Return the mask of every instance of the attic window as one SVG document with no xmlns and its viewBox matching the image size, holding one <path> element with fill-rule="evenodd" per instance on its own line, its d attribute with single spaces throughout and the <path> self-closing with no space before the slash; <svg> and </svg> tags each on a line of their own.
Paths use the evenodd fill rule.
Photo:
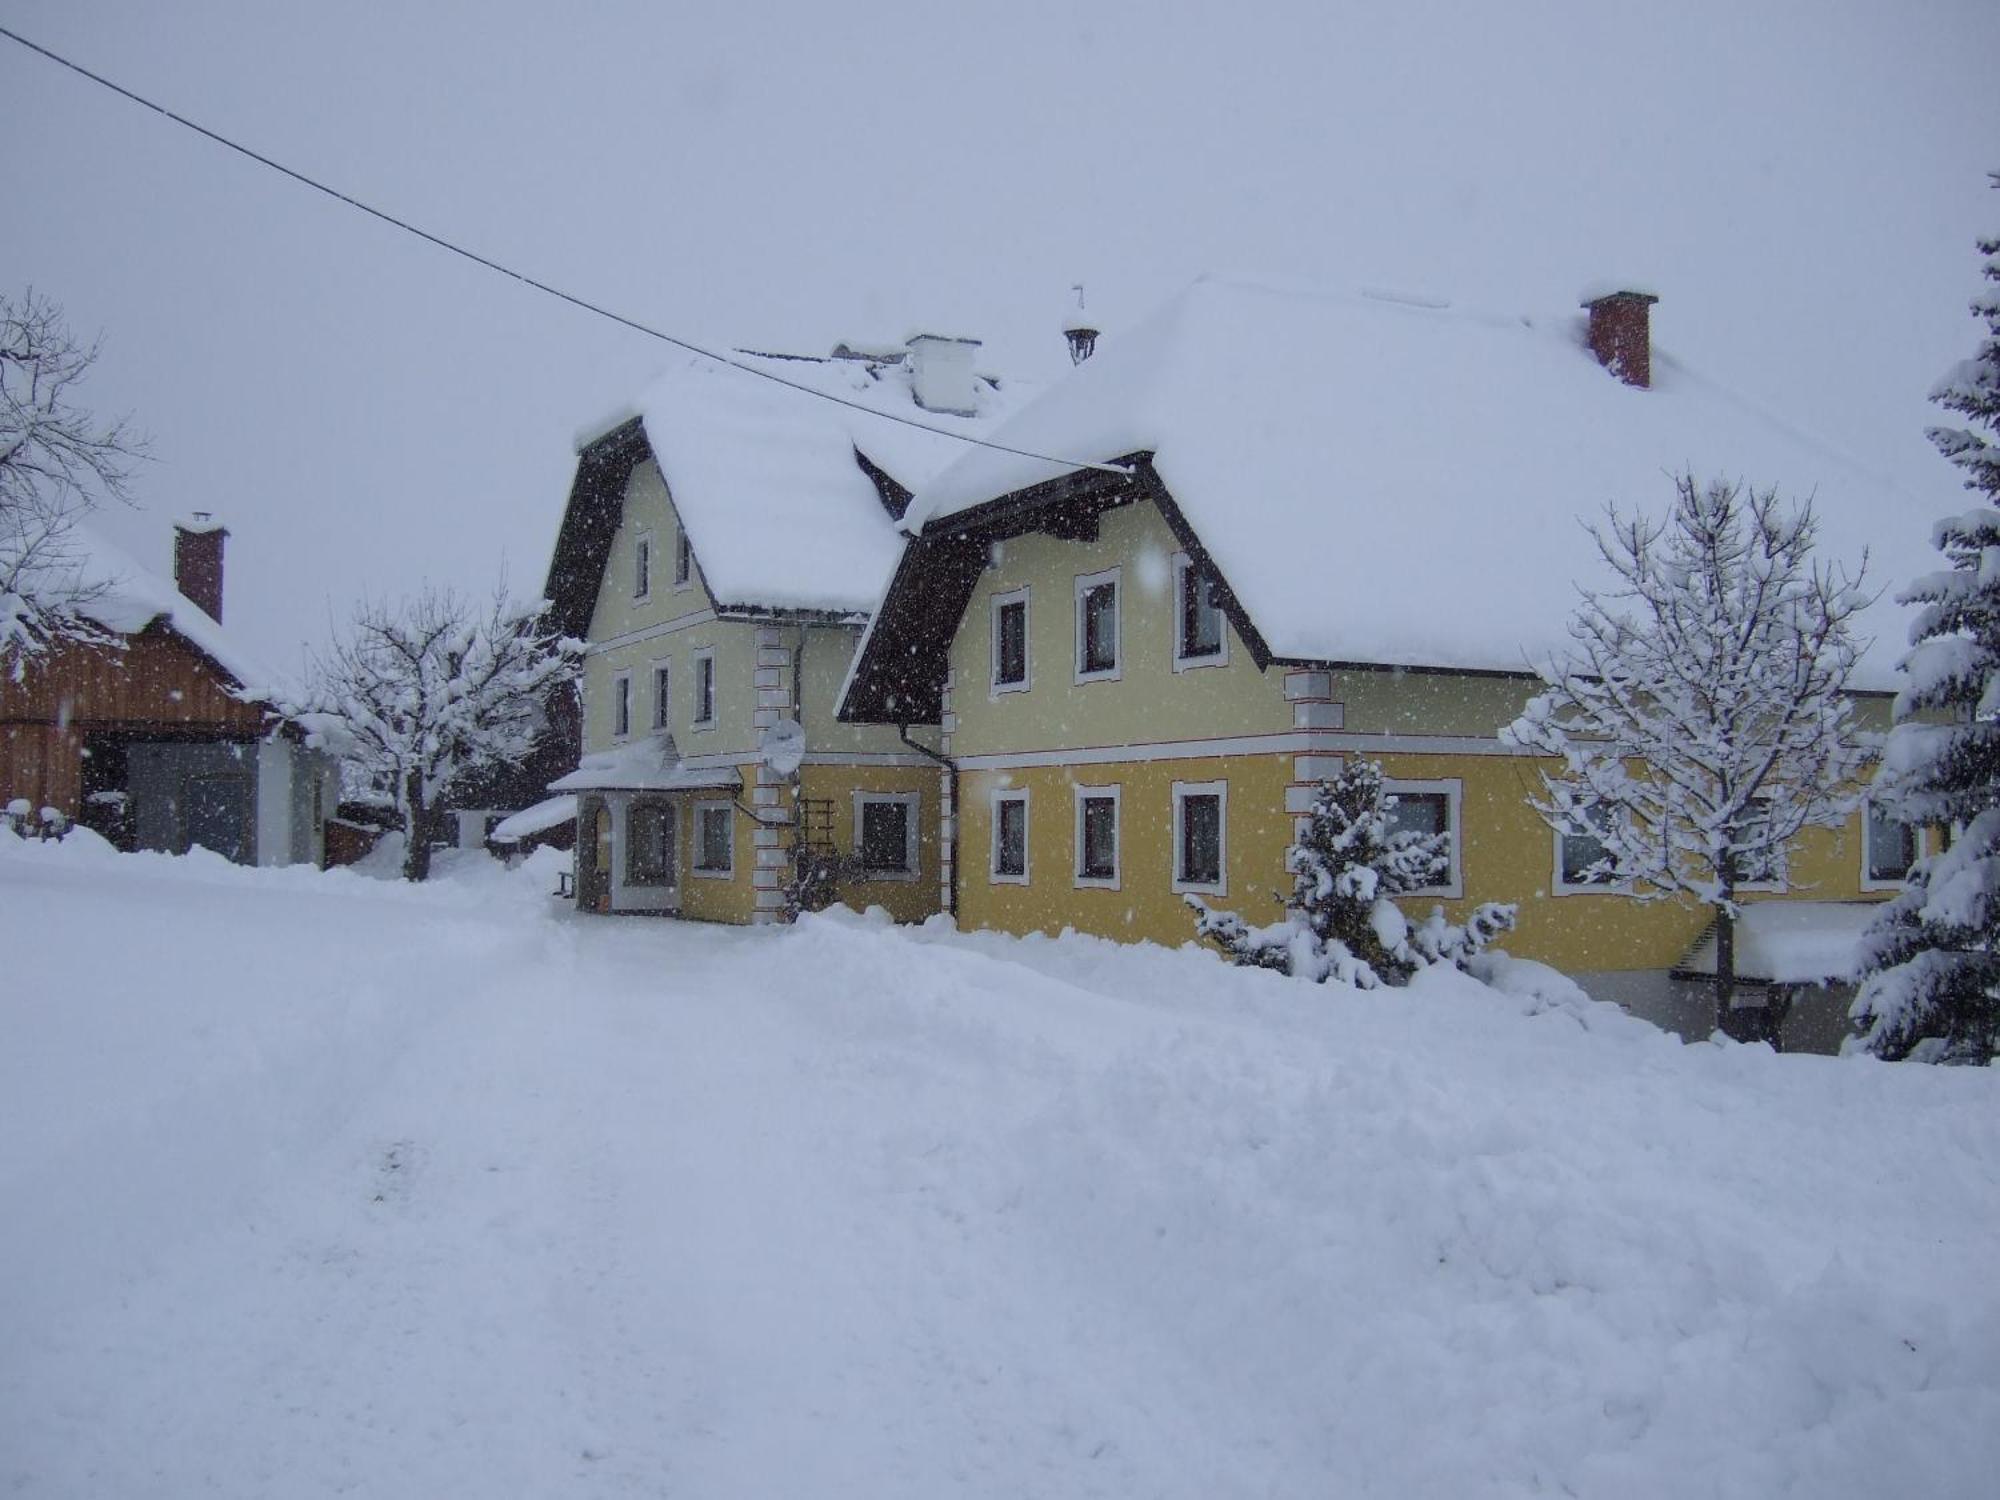
<svg viewBox="0 0 2000 1500">
<path fill-rule="evenodd" d="M 1078 577 L 1076 581 L 1077 651 L 1076 678 L 1079 682 L 1115 678 L 1119 675 L 1119 620 L 1118 601 L 1119 571 L 1114 569 L 1106 572 Z"/>
<path fill-rule="evenodd" d="M 691 548 L 688 536 L 684 528 L 677 528 L 674 570 L 674 586 L 678 588 L 687 586 L 691 579 L 692 565 Z"/>
<path fill-rule="evenodd" d="M 650 533 L 641 533 L 635 540 L 634 567 L 634 600 L 646 600 L 650 594 L 652 551 L 652 537 Z"/>
<path fill-rule="evenodd" d="M 1177 594 L 1178 598 L 1175 661 L 1177 666 L 1220 663 L 1226 657 L 1223 614 L 1218 601 L 1219 592 L 1214 575 L 1184 555 L 1176 559 Z"/>
</svg>

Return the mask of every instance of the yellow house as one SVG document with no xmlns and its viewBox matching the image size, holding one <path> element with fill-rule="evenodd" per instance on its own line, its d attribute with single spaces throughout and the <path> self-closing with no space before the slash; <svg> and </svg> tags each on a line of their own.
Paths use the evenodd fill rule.
<svg viewBox="0 0 2000 1500">
<path fill-rule="evenodd" d="M 1695 951 L 1707 917 L 1694 905 L 1645 902 L 1580 878 L 1594 851 L 1555 834 L 1528 805 L 1537 767 L 1498 739 L 1533 691 L 1532 657 L 1556 643 L 1595 553 L 1583 524 L 1607 502 L 1665 510 L 1671 473 L 1689 465 L 1816 498 L 1822 556 L 1856 561 L 1871 546 L 1878 578 L 1923 567 L 1920 528 L 1875 525 L 1878 490 L 1839 458 L 1650 349 L 1650 294 L 1593 298 L 1588 317 L 1498 318 L 1427 300 L 1208 278 L 1098 353 L 996 431 L 994 448 L 970 453 L 917 493 L 902 522 L 909 542 L 857 659 L 840 711 L 849 722 L 937 726 L 946 758 L 944 838 L 955 852 L 955 911 L 962 925 L 1023 932 L 1077 930 L 1175 945 L 1191 938 L 1190 893 L 1261 924 L 1279 917 L 1285 853 L 1316 784 L 1350 754 L 1380 759 L 1408 824 L 1451 833 L 1448 878 L 1407 906 L 1521 903 L 1510 952 L 1546 961 L 1643 1010 L 1670 1004 L 1667 975 Z M 1825 904 L 1872 900 L 1897 887 L 1914 851 L 1895 824 L 1868 817 L 1801 840 L 1790 863 L 1791 893 Z M 1887 727 L 1887 699 L 1864 697 L 1864 725 Z M 1886 688 L 1887 652 L 1867 658 L 1868 684 Z M 1866 624 L 1888 635 L 1880 604 Z"/>
<path fill-rule="evenodd" d="M 915 921 L 940 907 L 936 739 L 836 720 L 836 698 L 871 607 L 901 551 L 895 527 L 913 485 L 939 468 L 961 446 L 933 430 L 983 432 L 1003 406 L 998 382 L 974 372 L 975 341 L 918 335 L 899 348 L 860 352 L 843 345 L 827 358 L 738 354 L 738 368 L 694 358 L 666 372 L 633 410 L 584 440 L 549 576 L 557 628 L 585 641 L 581 765 L 550 788 L 577 796 L 576 897 L 583 910 L 666 914 L 736 923 L 775 921 L 785 913 L 787 880 L 807 853 L 839 864 L 839 899 Z"/>
</svg>

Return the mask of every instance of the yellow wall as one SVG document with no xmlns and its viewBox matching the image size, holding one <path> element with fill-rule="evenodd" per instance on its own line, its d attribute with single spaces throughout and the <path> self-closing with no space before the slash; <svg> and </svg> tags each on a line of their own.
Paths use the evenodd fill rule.
<svg viewBox="0 0 2000 1500">
<path fill-rule="evenodd" d="M 803 768 L 799 779 L 802 796 L 832 801 L 834 843 L 846 855 L 854 851 L 854 793 L 917 793 L 918 868 L 914 880 L 873 880 L 841 888 L 838 899 L 857 910 L 880 904 L 898 921 L 920 921 L 941 909 L 939 858 L 941 767 L 816 765 Z"/>
<path fill-rule="evenodd" d="M 1281 915 L 1273 893 L 1290 889 L 1283 862 L 1294 824 L 1284 805 L 1303 745 L 1201 757 L 1202 739 L 1292 734 L 1295 721 L 1281 665 L 1260 672 L 1231 630 L 1227 666 L 1174 671 L 1176 542 L 1157 510 L 1144 502 L 1106 513 L 1098 541 L 1082 544 L 1034 534 L 996 548 L 952 644 L 949 754 L 976 762 L 963 773 L 958 915 L 965 926 L 1051 932 L 1068 925 L 1108 936 L 1176 944 L 1192 938 L 1192 916 L 1171 886 L 1172 786 L 1175 781 L 1228 781 L 1226 842 L 1228 895 L 1203 898 L 1261 924 Z M 1495 737 L 1537 688 L 1531 678 L 1344 668 L 1330 674 L 1340 717 L 1312 753 L 1378 758 L 1391 780 L 1455 783 L 1460 798 L 1460 897 L 1406 897 L 1403 909 L 1418 918 L 1440 903 L 1456 919 L 1480 901 L 1512 901 L 1523 907 L 1509 950 L 1575 972 L 1670 968 L 1694 945 L 1711 914 L 1688 901 L 1641 901 L 1607 892 L 1556 893 L 1556 839 L 1527 801 L 1539 787 L 1534 760 L 1505 753 Z M 1075 682 L 1075 579 L 1120 566 L 1121 672 L 1116 681 Z M 1117 891 L 1075 886 L 1075 785 L 1121 786 L 1121 881 Z M 1793 896 L 1820 900 L 1880 899 L 1861 889 L 1861 836 L 1858 818 L 1840 832 L 1809 830 L 1793 851 Z M 995 883 L 990 876 L 991 794 L 996 786 L 1026 787 L 1030 795 L 1030 885 Z M 991 691 L 992 599 L 1029 587 L 1030 689 L 1012 694 Z M 1148 747 L 1104 764 L 1054 764 L 1082 749 Z M 1887 700 L 1866 699 L 1856 706 L 1863 728 L 1886 728 Z M 1030 762 L 1002 769 L 977 767 L 977 757 L 1003 755 Z"/>
</svg>

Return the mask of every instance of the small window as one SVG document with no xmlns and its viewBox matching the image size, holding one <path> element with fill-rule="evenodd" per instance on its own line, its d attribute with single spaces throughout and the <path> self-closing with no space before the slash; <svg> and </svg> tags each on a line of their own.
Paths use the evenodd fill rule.
<svg viewBox="0 0 2000 1500">
<path fill-rule="evenodd" d="M 714 722 L 716 705 L 713 651 L 701 651 L 694 656 L 695 683 L 695 709 L 693 721 L 697 726 L 711 726 Z"/>
<path fill-rule="evenodd" d="M 1743 852 L 1738 882 L 1744 886 L 1778 886 L 1784 883 L 1787 871 L 1786 850 L 1780 847 L 1767 847 Z M 1744 841 L 1767 838 L 1772 808 L 1771 798 L 1764 796 L 1753 797 L 1744 825 Z"/>
<path fill-rule="evenodd" d="M 995 882 L 1026 884 L 1028 877 L 1028 795 L 1026 791 L 996 792 L 993 802 L 993 823 L 990 873 Z"/>
<path fill-rule="evenodd" d="M 1224 617 L 1218 601 L 1218 591 L 1213 574 L 1183 556 L 1177 563 L 1178 596 L 1176 655 L 1177 666 L 1219 661 L 1225 657 Z"/>
<path fill-rule="evenodd" d="M 1117 887 L 1119 880 L 1119 788 L 1078 787 L 1077 793 L 1076 838 L 1076 883 L 1081 886 Z"/>
<path fill-rule="evenodd" d="M 993 602 L 992 684 L 996 691 L 1022 690 L 1028 686 L 1028 594 L 1025 589 L 996 597 Z"/>
<path fill-rule="evenodd" d="M 1111 572 L 1081 577 L 1077 580 L 1077 680 L 1082 681 L 1116 677 L 1119 669 L 1118 573 Z"/>
<path fill-rule="evenodd" d="M 1411 894 L 1441 895 L 1452 899 L 1463 895 L 1458 830 L 1458 782 L 1450 780 L 1410 782 L 1386 782 L 1385 791 L 1397 801 L 1389 816 L 1391 833 L 1408 832 L 1424 835 L 1445 834 L 1446 869 L 1437 884 Z"/>
<path fill-rule="evenodd" d="M 695 872 L 706 875 L 730 875 L 733 871 L 732 809 L 728 803 L 702 803 L 696 805 L 697 837 Z"/>
<path fill-rule="evenodd" d="M 614 737 L 625 737 L 631 733 L 631 677 L 629 673 L 621 673 L 612 679 L 612 709 L 613 725 L 612 730 Z"/>
<path fill-rule="evenodd" d="M 855 839 L 865 873 L 872 878 L 912 878 L 917 872 L 917 848 L 916 827 L 919 798 L 916 794 L 856 794 L 855 799 Z"/>
<path fill-rule="evenodd" d="M 648 533 L 642 533 L 636 538 L 634 556 L 634 599 L 645 600 L 650 593 L 652 550 L 652 536 Z"/>
<path fill-rule="evenodd" d="M 1580 829 L 1566 829 L 1558 834 L 1559 852 L 1558 884 L 1563 887 L 1598 887 L 1616 884 L 1617 878 L 1611 866 L 1611 853 L 1602 836 L 1613 816 L 1609 810 L 1596 803 L 1577 809 L 1576 816 L 1584 826 Z"/>
<path fill-rule="evenodd" d="M 1221 893 L 1224 886 L 1224 832 L 1226 783 L 1174 784 L 1174 889 Z"/>
<path fill-rule="evenodd" d="M 674 809 L 670 804 L 643 802 L 632 805 L 628 815 L 628 858 L 627 883 L 633 885 L 672 885 L 674 878 Z"/>
<path fill-rule="evenodd" d="M 688 536 L 684 529 L 677 527 L 674 569 L 674 583 L 677 588 L 688 586 L 692 575 L 692 564 L 691 547 Z"/>
<path fill-rule="evenodd" d="M 671 667 L 665 663 L 656 663 L 653 670 L 654 699 L 653 704 L 653 726 L 655 730 L 666 730 L 670 727 L 671 685 Z"/>
<path fill-rule="evenodd" d="M 1915 829 L 1898 821 L 1880 804 L 1872 800 L 1865 805 L 1864 858 L 1865 882 L 1872 884 L 1899 884 L 1905 881 L 1917 855 L 1917 838 Z"/>
</svg>

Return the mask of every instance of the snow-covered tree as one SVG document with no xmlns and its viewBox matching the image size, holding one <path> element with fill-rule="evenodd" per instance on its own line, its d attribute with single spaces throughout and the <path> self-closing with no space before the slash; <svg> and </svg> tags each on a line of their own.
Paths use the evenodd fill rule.
<svg viewBox="0 0 2000 1500">
<path fill-rule="evenodd" d="M 1862 591 L 1865 557 L 1854 574 L 1812 558 L 1816 527 L 1810 504 L 1785 507 L 1775 493 L 1683 474 L 1675 479 L 1675 504 L 1664 522 L 1611 509 L 1594 534 L 1616 585 L 1605 592 L 1586 588 L 1568 631 L 1574 645 L 1536 666 L 1545 686 L 1501 737 L 1525 750 L 1559 758 L 1560 768 L 1539 772 L 1544 795 L 1530 801 L 1559 832 L 1597 839 L 1605 853 L 1594 875 L 1629 886 L 1638 899 L 1690 898 L 1715 909 L 1717 1025 L 1732 1035 L 1768 1035 L 1770 1020 L 1760 1008 L 1736 1006 L 1734 923 L 1745 884 L 1788 887 L 1790 844 L 1806 826 L 1839 827 L 1857 807 L 1871 751 L 1854 729 L 1847 689 L 1858 652 L 1849 624 L 1869 599 Z"/>
<path fill-rule="evenodd" d="M 525 610 L 509 603 L 503 587 L 482 610 L 450 591 L 430 589 L 398 606 L 367 601 L 325 654 L 313 656 L 307 701 L 290 707 L 296 718 L 322 732 L 368 779 L 392 796 L 407 839 L 403 875 L 412 882 L 427 879 L 436 813 L 455 783 L 480 769 L 525 758 L 547 726 L 546 705 L 551 690 L 576 678 L 580 643 L 552 635 L 543 628 L 546 603 Z"/>
<path fill-rule="evenodd" d="M 1238 964 L 1273 969 L 1317 982 L 1331 980 L 1361 988 L 1404 984 L 1416 969 L 1434 961 L 1461 964 L 1514 924 L 1515 907 L 1491 903 L 1480 906 L 1463 927 L 1447 923 L 1440 907 L 1414 929 L 1392 899 L 1439 883 L 1449 866 L 1449 834 L 1393 829 L 1396 798 L 1385 791 L 1380 763 L 1356 759 L 1318 786 L 1303 837 L 1287 850 L 1287 867 L 1295 882 L 1283 920 L 1255 929 L 1234 912 L 1215 911 L 1190 895 L 1198 935 L 1213 942 Z"/>
<path fill-rule="evenodd" d="M 86 581 L 74 533 L 78 520 L 103 498 L 129 502 L 129 477 L 144 447 L 123 420 L 101 421 L 77 403 L 77 388 L 100 353 L 97 343 L 84 344 L 71 332 L 58 305 L 29 289 L 18 299 L 0 292 L 0 667 L 19 677 L 29 658 L 59 639 L 95 639 L 99 634 L 80 611 L 105 585 Z"/>
<path fill-rule="evenodd" d="M 1932 539 L 1951 566 L 1918 580 L 1899 597 L 1920 609 L 1911 629 L 1912 649 L 1903 664 L 1910 680 L 1898 695 L 1879 794 L 1905 823 L 1958 829 L 1950 848 L 1912 868 L 1905 891 L 1889 904 L 1864 943 L 1864 981 L 1851 1014 L 1868 1029 L 1862 1045 L 1883 1058 L 1986 1063 L 2000 1051 L 2000 760 L 2000 489 L 2000 236 L 1979 241 L 1988 287 L 1971 305 L 1987 330 L 1975 355 L 1949 369 L 1929 397 L 1969 425 L 1931 427 L 1929 438 L 1984 504 L 1936 524 Z"/>
</svg>

